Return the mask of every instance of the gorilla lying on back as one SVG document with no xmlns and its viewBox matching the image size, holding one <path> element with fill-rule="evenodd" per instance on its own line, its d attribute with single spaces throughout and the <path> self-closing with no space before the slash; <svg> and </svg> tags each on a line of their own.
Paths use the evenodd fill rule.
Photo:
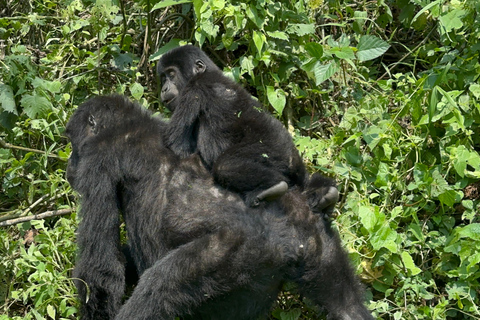
<svg viewBox="0 0 480 320">
<path fill-rule="evenodd" d="M 327 310 L 330 319 L 354 320 L 373 319 L 363 304 L 363 292 L 340 245 L 339 238 L 321 216 L 310 211 L 304 195 L 296 191 L 290 191 L 278 201 L 255 208 L 248 208 L 239 196 L 216 186 L 213 180 L 196 155 L 182 160 L 161 143 L 166 126 L 146 110 L 120 96 L 96 97 L 81 105 L 71 118 L 67 126 L 67 135 L 71 139 L 73 151 L 68 165 L 67 176 L 73 188 L 81 194 L 81 221 L 78 232 L 79 255 L 74 274 L 80 297 L 82 319 L 157 319 L 172 320 L 177 316 L 183 319 L 214 319 L 247 320 L 257 319 L 268 312 L 285 282 L 290 281 L 297 283 L 300 293 Z M 121 248 L 120 232 L 121 214 L 125 223 L 127 234 L 128 254 L 133 260 L 139 280 L 130 298 L 122 305 L 126 276 L 125 257 Z"/>
<path fill-rule="evenodd" d="M 316 173 L 309 182 L 304 164 L 287 130 L 279 121 L 261 110 L 261 105 L 244 89 L 226 76 L 222 72 L 201 49 L 193 46 L 183 46 L 172 50 L 163 55 L 158 63 L 157 70 L 162 82 L 161 99 L 173 113 L 167 135 L 167 146 L 182 157 L 186 157 L 197 151 L 218 183 L 229 190 L 241 193 L 249 206 L 256 206 L 263 200 L 278 198 L 286 192 L 289 186 L 298 186 L 302 191 L 309 183 L 318 193 L 310 198 L 318 211 L 327 208 L 331 211 L 338 199 L 338 192 L 334 181 Z"/>
</svg>

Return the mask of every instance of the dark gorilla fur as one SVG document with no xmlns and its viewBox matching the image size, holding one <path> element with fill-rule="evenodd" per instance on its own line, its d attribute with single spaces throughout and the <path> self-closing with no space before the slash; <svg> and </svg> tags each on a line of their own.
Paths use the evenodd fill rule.
<svg viewBox="0 0 480 320">
<path fill-rule="evenodd" d="M 260 201 L 277 198 L 285 193 L 288 187 L 298 186 L 302 191 L 308 183 L 309 178 L 302 160 L 294 144 L 290 135 L 281 122 L 263 111 L 261 104 L 239 85 L 227 77 L 222 72 L 201 49 L 193 46 L 184 46 L 173 49 L 162 56 L 157 66 L 157 71 L 162 82 L 161 99 L 173 113 L 168 129 L 167 146 L 183 158 L 195 152 L 199 154 L 217 182 L 229 190 L 241 193 L 248 205 L 257 206 Z M 317 174 L 309 181 L 316 186 L 317 196 L 312 203 L 320 206 L 318 211 L 328 207 L 332 211 L 338 197 L 335 181 Z"/>
<path fill-rule="evenodd" d="M 363 291 L 350 266 L 347 255 L 341 248 L 339 239 L 322 216 L 311 212 L 304 195 L 296 191 L 290 191 L 279 201 L 256 208 L 249 208 L 238 195 L 217 187 L 211 176 L 196 155 L 182 160 L 161 143 L 166 125 L 151 116 L 150 112 L 120 96 L 95 97 L 81 105 L 71 118 L 67 126 L 67 135 L 71 139 L 73 150 L 68 166 L 67 177 L 72 186 L 81 196 L 81 221 L 78 232 L 79 256 L 74 273 L 81 303 L 81 319 L 160 319 L 171 320 L 176 316 L 189 320 L 202 319 L 252 320 L 268 313 L 284 283 L 288 281 L 296 282 L 300 293 L 325 309 L 331 319 L 355 320 L 362 319 L 373 319 L 363 304 Z M 122 305 L 125 289 L 127 259 L 132 260 L 139 279 L 130 298 Z M 127 233 L 127 249 L 122 251 L 120 236 L 121 215 L 124 221 Z"/>
</svg>

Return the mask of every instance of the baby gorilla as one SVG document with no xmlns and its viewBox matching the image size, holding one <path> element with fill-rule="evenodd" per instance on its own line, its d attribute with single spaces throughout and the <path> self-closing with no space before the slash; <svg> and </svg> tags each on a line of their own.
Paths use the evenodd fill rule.
<svg viewBox="0 0 480 320">
<path fill-rule="evenodd" d="M 338 199 L 338 192 L 334 180 L 315 174 L 309 179 L 306 169 L 290 135 L 281 122 L 262 111 L 262 106 L 244 89 L 226 76 L 222 72 L 202 50 L 193 46 L 183 46 L 172 50 L 163 55 L 158 63 L 157 70 L 162 83 L 161 100 L 173 113 L 169 126 L 166 141 L 167 146 L 183 159 L 193 153 L 198 153 L 206 166 L 212 173 L 216 181 L 225 188 L 241 194 L 249 206 L 257 206 L 263 200 L 269 201 L 278 198 L 287 192 L 288 187 L 298 186 L 301 191 L 309 185 L 314 186 L 316 194 L 309 196 L 310 204 L 314 206 L 313 210 L 330 213 Z"/>
</svg>

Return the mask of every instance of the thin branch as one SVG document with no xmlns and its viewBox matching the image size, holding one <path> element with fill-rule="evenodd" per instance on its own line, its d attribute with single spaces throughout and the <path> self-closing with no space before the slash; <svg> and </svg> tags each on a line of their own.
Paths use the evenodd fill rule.
<svg viewBox="0 0 480 320">
<path fill-rule="evenodd" d="M 45 155 L 48 157 L 58 159 L 62 161 L 66 161 L 67 160 L 57 155 L 48 153 L 45 151 L 34 149 L 18 146 L 13 145 L 4 141 L 4 140 L 0 138 L 0 146 L 1 148 L 10 149 L 22 150 L 23 151 L 32 152 Z"/>
<path fill-rule="evenodd" d="M 9 226 L 32 220 L 39 220 L 51 217 L 60 216 L 69 214 L 73 212 L 73 209 L 63 209 L 59 210 L 49 211 L 39 214 L 33 215 L 8 220 L 3 222 L 0 222 L 0 227 Z"/>
</svg>

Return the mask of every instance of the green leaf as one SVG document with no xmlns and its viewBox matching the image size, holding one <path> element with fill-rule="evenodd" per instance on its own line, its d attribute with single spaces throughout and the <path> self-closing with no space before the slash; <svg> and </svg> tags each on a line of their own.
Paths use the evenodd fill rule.
<svg viewBox="0 0 480 320">
<path fill-rule="evenodd" d="M 284 40 L 289 40 L 289 36 L 284 32 L 280 31 L 276 31 L 274 32 L 266 31 L 267 35 L 273 38 Z"/>
<path fill-rule="evenodd" d="M 371 151 L 372 150 L 373 150 L 381 140 L 381 133 L 383 133 L 382 129 L 376 126 L 371 126 L 364 130 L 363 133 L 363 137 L 365 141 L 368 145 Z"/>
<path fill-rule="evenodd" d="M 47 308 L 47 313 L 50 318 L 55 319 L 56 319 L 56 312 L 54 307 L 50 305 L 48 305 Z"/>
<path fill-rule="evenodd" d="M 329 53 L 333 54 L 339 58 L 342 59 L 347 59 L 352 60 L 356 57 L 355 56 L 353 49 L 350 47 L 337 47 L 329 50 Z"/>
<path fill-rule="evenodd" d="M 406 268 L 410 271 L 412 276 L 419 274 L 421 271 L 421 269 L 416 266 L 411 256 L 407 251 L 403 251 L 401 254 L 402 260 Z"/>
<path fill-rule="evenodd" d="M 360 38 L 358 46 L 357 56 L 360 61 L 366 61 L 374 59 L 382 55 L 389 49 L 390 45 L 386 42 L 379 38 L 375 36 L 369 35 L 365 35 Z"/>
<path fill-rule="evenodd" d="M 449 153 L 452 160 L 453 165 L 458 175 L 463 178 L 464 177 L 470 175 L 476 176 L 475 175 L 480 173 L 480 156 L 475 150 L 469 151 L 465 146 L 461 145 L 457 147 L 452 147 L 447 149 Z M 468 168 L 473 168 L 473 171 L 468 170 Z"/>
<path fill-rule="evenodd" d="M 260 32 L 254 31 L 253 34 L 253 40 L 257 49 L 258 55 L 261 56 L 262 54 L 262 50 L 263 46 L 266 41 L 266 38 L 264 34 Z"/>
<path fill-rule="evenodd" d="M 464 238 L 468 238 L 472 239 L 476 241 L 480 241 L 480 223 L 473 223 L 463 227 L 459 227 L 456 229 L 460 237 Z"/>
<path fill-rule="evenodd" d="M 444 15 L 439 18 L 440 23 L 444 26 L 446 32 L 450 32 L 454 29 L 459 29 L 463 27 L 463 23 L 461 19 L 466 13 L 466 11 L 461 9 L 455 9 Z"/>
<path fill-rule="evenodd" d="M 469 91 L 472 92 L 473 95 L 478 99 L 480 99 L 480 85 L 478 84 L 471 84 L 469 88 Z"/>
<path fill-rule="evenodd" d="M 439 195 L 438 198 L 442 203 L 450 207 L 454 207 L 453 206 L 456 202 L 456 200 L 457 192 L 453 190 L 447 190 Z"/>
<path fill-rule="evenodd" d="M 387 186 L 390 179 L 389 167 L 386 163 L 382 162 L 380 162 L 377 173 L 375 182 L 375 186 L 379 187 L 386 186 Z"/>
<path fill-rule="evenodd" d="M 30 119 L 36 119 L 38 115 L 41 117 L 46 115 L 48 111 L 50 111 L 53 107 L 51 103 L 47 98 L 37 94 L 33 95 L 26 94 L 22 98 L 20 102 L 24 109 L 24 111 Z"/>
<path fill-rule="evenodd" d="M 363 29 L 365 25 L 365 21 L 369 20 L 368 19 L 368 13 L 364 11 L 355 11 L 354 14 L 354 18 L 353 29 L 357 34 L 361 34 L 363 33 Z"/>
<path fill-rule="evenodd" d="M 135 100 L 140 100 L 142 97 L 144 93 L 144 89 L 142 85 L 136 82 L 131 85 L 130 86 L 130 91 L 132 95 Z"/>
<path fill-rule="evenodd" d="M 313 24 L 289 24 L 286 30 L 288 32 L 286 33 L 295 34 L 298 36 L 302 36 L 312 34 L 316 33 L 315 32 L 315 25 Z"/>
<path fill-rule="evenodd" d="M 57 80 L 55 81 L 51 81 L 45 80 L 37 77 L 32 81 L 32 85 L 36 88 L 41 88 L 52 93 L 59 93 L 63 87 L 61 82 Z"/>
<path fill-rule="evenodd" d="M 270 103 L 279 115 L 282 115 L 286 102 L 286 96 L 285 92 L 281 89 L 276 89 L 276 90 L 271 86 L 267 86 L 267 96 Z"/>
<path fill-rule="evenodd" d="M 411 21 L 411 23 L 415 22 L 418 17 L 420 17 L 423 13 L 428 11 L 428 10 L 434 6 L 435 6 L 443 2 L 443 0 L 437 0 L 429 4 L 424 7 L 415 15 Z"/>
<path fill-rule="evenodd" d="M 18 115 L 16 107 L 16 105 L 12 88 L 8 85 L 2 84 L 0 84 L 0 111 L 2 111 L 3 110 L 13 114 Z"/>
<path fill-rule="evenodd" d="M 374 250 L 378 250 L 383 247 L 389 250 L 393 253 L 395 253 L 398 251 L 396 242 L 397 236 L 397 231 L 393 230 L 385 223 L 372 237 L 370 241 Z"/>
<path fill-rule="evenodd" d="M 313 42 L 310 42 L 305 45 L 305 48 L 309 55 L 314 58 L 319 59 L 323 56 L 323 46 L 317 43 Z"/>
<path fill-rule="evenodd" d="M 169 6 L 176 5 L 180 4 L 193 2 L 193 0 L 164 0 L 160 2 L 159 2 L 152 8 L 150 12 L 151 12 L 158 9 L 164 8 Z"/>
<path fill-rule="evenodd" d="M 371 233 L 374 229 L 377 223 L 377 217 L 376 217 L 374 209 L 370 207 L 366 206 L 360 206 L 358 210 L 358 214 L 361 222 L 366 229 Z"/>
<path fill-rule="evenodd" d="M 315 59 L 312 59 L 303 64 L 301 68 L 307 72 L 315 81 L 317 86 L 319 85 L 332 76 L 340 69 L 334 61 L 333 61 L 325 65 L 321 64 L 321 62 Z"/>
</svg>

